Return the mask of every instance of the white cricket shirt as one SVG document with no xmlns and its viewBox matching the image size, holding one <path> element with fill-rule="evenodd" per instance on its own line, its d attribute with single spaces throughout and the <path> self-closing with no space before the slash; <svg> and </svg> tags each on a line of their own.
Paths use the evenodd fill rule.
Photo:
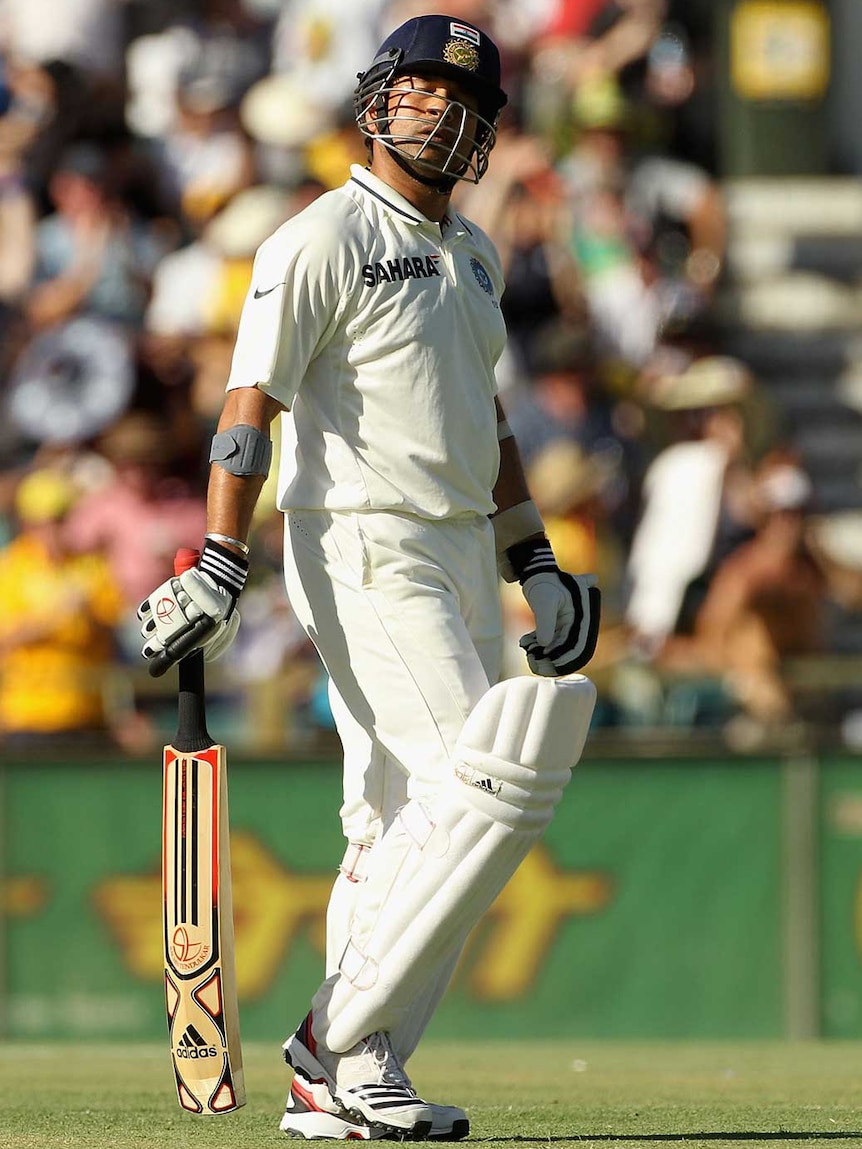
<svg viewBox="0 0 862 1149">
<path fill-rule="evenodd" d="M 499 469 L 494 368 L 507 338 L 499 303 L 504 285 L 498 255 L 487 235 L 453 211 L 439 224 L 430 221 L 380 179 L 356 164 L 345 186 L 324 194 L 287 222 L 259 247 L 236 342 L 227 389 L 257 385 L 291 410 L 283 418 L 278 500 L 281 509 L 398 510 L 432 519 L 494 511 L 491 493 Z"/>
</svg>

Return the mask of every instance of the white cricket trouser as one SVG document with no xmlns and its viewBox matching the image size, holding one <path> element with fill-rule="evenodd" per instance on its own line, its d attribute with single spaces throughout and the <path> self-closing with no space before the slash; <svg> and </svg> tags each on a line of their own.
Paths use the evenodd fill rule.
<svg viewBox="0 0 862 1149">
<path fill-rule="evenodd" d="M 466 718 L 501 672 L 502 622 L 493 528 L 488 520 L 478 516 L 440 522 L 394 513 L 286 512 L 284 565 L 286 588 L 294 612 L 316 646 L 329 675 L 332 710 L 344 751 L 342 826 L 347 842 L 372 846 L 408 799 L 432 797 L 438 789 Z M 406 1024 L 403 1039 L 392 1038 L 401 1057 L 409 1056 L 446 985 L 455 961 L 451 959 L 417 991 L 416 1018 Z M 337 963 L 349 935 L 352 903 L 360 885 L 338 878 L 328 916 L 327 973 Z M 429 999 L 426 987 L 437 984 Z"/>
<path fill-rule="evenodd" d="M 396 809 L 407 798 L 422 798 L 435 793 L 466 717 L 501 672 L 502 622 L 492 525 L 477 515 L 463 520 L 436 522 L 393 513 L 340 513 L 291 511 L 286 514 L 284 579 L 293 610 L 317 648 L 341 703 L 335 702 L 334 715 L 345 753 L 345 804 L 342 816 L 347 840 L 370 843 L 376 836 L 376 822 L 392 805 L 386 788 L 396 786 Z M 389 778 L 394 769 L 402 778 Z"/>
</svg>

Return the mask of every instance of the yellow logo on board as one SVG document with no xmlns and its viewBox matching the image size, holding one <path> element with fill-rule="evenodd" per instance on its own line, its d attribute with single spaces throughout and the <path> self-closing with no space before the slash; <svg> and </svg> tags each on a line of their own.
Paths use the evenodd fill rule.
<svg viewBox="0 0 862 1149">
<path fill-rule="evenodd" d="M 557 866 L 542 843 L 533 849 L 486 915 L 464 961 L 462 973 L 473 996 L 484 1001 L 509 1001 L 525 995 L 537 978 L 561 925 L 570 918 L 598 913 L 609 905 L 614 894 L 610 877 L 597 871 L 562 871 Z M 325 911 L 333 881 L 332 874 L 300 874 L 287 869 L 253 834 L 236 830 L 231 836 L 237 986 L 241 1000 L 257 999 L 269 989 L 296 941 L 305 934 L 322 955 L 325 949 Z M 160 981 L 163 976 L 161 920 L 161 881 L 157 874 L 110 877 L 96 888 L 94 902 L 120 949 L 128 970 L 145 981 Z"/>
</svg>

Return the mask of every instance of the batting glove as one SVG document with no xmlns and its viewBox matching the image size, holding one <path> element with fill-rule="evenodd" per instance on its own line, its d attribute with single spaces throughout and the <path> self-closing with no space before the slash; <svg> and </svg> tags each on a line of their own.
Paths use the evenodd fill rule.
<svg viewBox="0 0 862 1149">
<path fill-rule="evenodd" d="M 201 649 L 207 662 L 219 657 L 234 639 L 241 623 L 236 604 L 247 577 L 249 565 L 245 558 L 207 538 L 204 544 L 198 566 L 167 580 L 142 603 L 137 611 L 144 643 L 142 654 L 156 674 L 161 674 L 171 665 L 196 650 Z"/>
<path fill-rule="evenodd" d="M 518 543 L 507 549 L 507 556 L 536 620 L 536 628 L 520 638 L 520 646 L 524 649 L 530 669 L 537 675 L 553 677 L 565 675 L 578 671 L 589 662 L 595 652 L 600 624 L 601 594 L 594 575 L 575 575 L 559 570 L 548 539 L 542 538 Z"/>
</svg>

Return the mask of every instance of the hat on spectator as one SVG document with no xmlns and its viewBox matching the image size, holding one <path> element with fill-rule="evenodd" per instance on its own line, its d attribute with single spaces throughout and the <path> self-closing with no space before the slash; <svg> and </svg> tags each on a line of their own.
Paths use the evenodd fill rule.
<svg viewBox="0 0 862 1149">
<path fill-rule="evenodd" d="M 70 477 L 55 469 L 44 468 L 32 472 L 24 477 L 18 484 L 14 499 L 14 507 L 17 518 L 22 524 L 34 526 L 57 521 L 63 518 L 74 503 L 78 494 L 78 490 Z"/>
<path fill-rule="evenodd" d="M 288 198 L 284 190 L 274 185 L 262 184 L 238 191 L 207 225 L 205 231 L 205 241 L 226 259 L 252 258 L 262 242 L 283 223 L 290 213 Z"/>
<path fill-rule="evenodd" d="M 110 172 L 110 161 L 105 151 L 98 144 L 87 141 L 79 141 L 66 148 L 61 154 L 55 166 L 55 171 L 59 173 L 69 173 L 81 176 L 95 184 L 105 185 Z"/>
<path fill-rule="evenodd" d="M 667 411 L 697 410 L 737 403 L 743 400 L 749 392 L 751 384 L 751 372 L 741 361 L 730 356 L 715 355 L 703 357 L 695 360 L 679 374 L 661 376 L 655 381 L 652 399 L 656 406 Z"/>
<path fill-rule="evenodd" d="M 274 73 L 256 82 L 243 97 L 239 110 L 241 124 L 251 137 L 260 144 L 282 148 L 301 148 L 318 136 L 332 129 L 336 125 L 332 109 L 312 98 L 310 93 L 304 90 L 296 78 L 284 73 Z"/>
<path fill-rule="evenodd" d="M 587 451 L 570 439 L 558 438 L 551 441 L 537 452 L 528 465 L 527 474 L 530 490 L 541 512 L 551 515 L 562 515 L 591 499 L 604 493 L 619 473 L 619 459 L 617 450 Z"/>
<path fill-rule="evenodd" d="M 588 371 L 596 365 L 596 348 L 592 330 L 586 325 L 565 320 L 554 319 L 538 328 L 529 344 L 527 367 L 532 375 L 537 376 Z"/>
</svg>

